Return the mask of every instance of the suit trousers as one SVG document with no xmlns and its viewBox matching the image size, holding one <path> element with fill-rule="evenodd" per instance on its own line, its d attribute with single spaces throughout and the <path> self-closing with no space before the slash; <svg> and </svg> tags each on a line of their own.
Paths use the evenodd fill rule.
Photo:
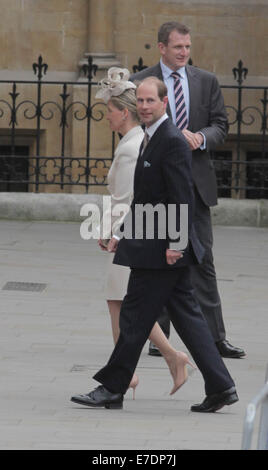
<svg viewBox="0 0 268 470">
<path fill-rule="evenodd" d="M 226 335 L 222 312 L 221 302 L 218 289 L 212 249 L 213 245 L 213 235 L 210 209 L 202 200 L 197 190 L 195 190 L 195 210 L 194 223 L 196 232 L 199 239 L 205 249 L 205 254 L 202 263 L 191 267 L 192 273 L 192 283 L 194 287 L 195 293 L 203 314 L 207 321 L 215 342 L 217 342 L 225 339 Z M 169 311 L 165 308 L 158 319 L 159 324 L 168 338 L 170 331 Z"/>
<path fill-rule="evenodd" d="M 221 392 L 234 385 L 233 381 L 228 372 L 218 351 L 205 319 L 195 298 L 191 282 L 190 267 L 186 267 L 166 269 L 131 269 L 127 293 L 123 301 L 120 314 L 120 336 L 107 365 L 95 374 L 94 378 L 112 392 L 125 393 L 131 380 L 144 345 L 156 320 L 159 316 L 164 306 L 167 305 L 173 326 L 190 352 L 202 374 L 205 382 L 205 390 L 207 395 Z"/>
</svg>

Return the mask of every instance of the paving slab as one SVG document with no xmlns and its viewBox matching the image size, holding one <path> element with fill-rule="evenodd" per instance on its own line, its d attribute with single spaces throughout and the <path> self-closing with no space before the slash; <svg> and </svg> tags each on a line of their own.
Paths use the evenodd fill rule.
<svg viewBox="0 0 268 470">
<path fill-rule="evenodd" d="M 191 372 L 188 382 L 172 397 L 168 396 L 173 384 L 163 359 L 148 356 L 148 342 L 144 347 L 137 370 L 140 379 L 135 402 L 129 390 L 126 395 L 123 410 L 108 410 L 84 408 L 70 402 L 71 395 L 88 391 L 98 385 L 91 377 L 108 359 L 113 347 L 109 316 L 103 295 L 106 257 L 98 248 L 96 241 L 85 241 L 80 238 L 79 223 L 0 220 L 0 298 L 1 340 L 0 361 L 0 449 L 58 449 L 115 450 L 119 449 L 170 450 L 235 450 L 241 448 L 243 425 L 247 405 L 264 384 L 268 355 L 268 228 L 214 226 L 215 249 L 214 253 L 228 339 L 235 345 L 243 347 L 248 355 L 243 359 L 225 359 L 226 363 L 236 382 L 240 401 L 231 407 L 226 407 L 214 414 L 190 413 L 190 406 L 204 398 L 203 380 L 199 371 Z M 7 282 L 45 283 L 45 289 L 40 292 L 3 289 Z M 170 340 L 175 347 L 187 351 L 173 329 Z M 258 417 L 252 444 L 256 447 Z"/>
</svg>

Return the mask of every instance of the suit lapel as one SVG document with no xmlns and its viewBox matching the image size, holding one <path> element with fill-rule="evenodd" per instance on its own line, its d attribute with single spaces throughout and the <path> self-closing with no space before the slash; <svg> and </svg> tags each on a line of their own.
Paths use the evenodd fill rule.
<svg viewBox="0 0 268 470">
<path fill-rule="evenodd" d="M 136 195 L 137 196 L 140 185 L 142 181 L 142 177 L 144 170 L 144 162 L 147 161 L 148 163 L 152 161 L 153 157 L 153 151 L 156 147 L 160 141 L 161 137 L 161 129 L 163 129 L 163 125 L 169 120 L 167 119 L 160 125 L 149 141 L 143 153 L 141 153 L 142 149 L 142 145 L 140 148 L 139 155 L 136 166 L 134 176 L 134 195 Z"/>
<path fill-rule="evenodd" d="M 188 66 L 187 64 L 186 68 L 187 78 L 188 76 L 189 94 L 190 99 L 189 108 L 190 109 L 189 116 L 189 120 L 188 129 L 191 130 L 193 129 L 195 117 L 197 116 L 198 111 L 197 107 L 200 87 L 199 84 L 198 78 L 195 70 L 194 67 Z"/>
<path fill-rule="evenodd" d="M 148 144 L 145 150 L 142 155 L 143 159 L 148 161 L 152 155 L 152 153 L 160 138 L 160 134 L 157 128 L 157 130 L 152 137 L 148 143 Z"/>
<path fill-rule="evenodd" d="M 165 126 L 169 120 L 169 119 L 164 120 L 161 124 L 157 129 L 150 140 L 149 141 L 147 146 L 142 156 L 144 162 L 145 161 L 151 161 L 153 156 L 153 152 L 155 148 L 159 143 L 161 136 L 161 134 Z"/>
<path fill-rule="evenodd" d="M 151 76 L 155 76 L 161 80 L 163 81 L 162 68 L 161 70 L 160 62 L 155 66 L 155 70 L 152 70 L 151 75 Z"/>
</svg>

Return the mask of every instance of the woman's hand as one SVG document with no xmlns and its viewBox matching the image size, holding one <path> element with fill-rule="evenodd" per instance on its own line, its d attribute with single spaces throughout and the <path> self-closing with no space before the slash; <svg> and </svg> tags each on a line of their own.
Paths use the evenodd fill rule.
<svg viewBox="0 0 268 470">
<path fill-rule="evenodd" d="M 120 241 L 113 237 L 112 237 L 109 242 L 107 247 L 107 251 L 110 252 L 116 252 L 117 247 L 119 242 Z"/>
<path fill-rule="evenodd" d="M 98 242 L 98 244 L 103 251 L 107 251 L 107 246 L 102 239 L 99 239 Z"/>
</svg>

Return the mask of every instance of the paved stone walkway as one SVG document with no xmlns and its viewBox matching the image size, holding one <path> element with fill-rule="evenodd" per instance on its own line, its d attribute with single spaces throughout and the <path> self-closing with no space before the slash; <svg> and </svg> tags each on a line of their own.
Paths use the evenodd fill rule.
<svg viewBox="0 0 268 470">
<path fill-rule="evenodd" d="M 140 380 L 134 402 L 129 391 L 126 395 L 123 410 L 100 410 L 79 407 L 69 401 L 71 394 L 85 392 L 98 385 L 91 377 L 107 360 L 113 348 L 109 317 L 103 295 L 103 279 L 105 268 L 105 254 L 99 250 L 95 241 L 81 241 L 78 223 L 0 221 L 0 252 L 1 256 L 0 285 L 1 350 L 0 359 L 1 388 L 0 395 L 0 449 L 7 449 L 179 449 L 240 449 L 246 405 L 264 384 L 268 352 L 268 229 L 215 226 L 215 256 L 228 339 L 235 345 L 245 348 L 248 357 L 238 360 L 230 359 L 225 361 L 236 382 L 240 401 L 231 407 L 226 407 L 214 414 L 196 414 L 189 411 L 190 405 L 204 399 L 203 381 L 199 371 L 195 371 L 184 386 L 171 398 L 169 394 L 172 383 L 163 358 L 152 358 L 147 355 L 148 342 L 144 348 L 137 370 Z M 8 282 L 45 284 L 43 291 L 5 290 Z M 178 348 L 186 349 L 172 329 L 171 342 Z M 255 433 L 252 447 L 257 446 Z"/>
</svg>

